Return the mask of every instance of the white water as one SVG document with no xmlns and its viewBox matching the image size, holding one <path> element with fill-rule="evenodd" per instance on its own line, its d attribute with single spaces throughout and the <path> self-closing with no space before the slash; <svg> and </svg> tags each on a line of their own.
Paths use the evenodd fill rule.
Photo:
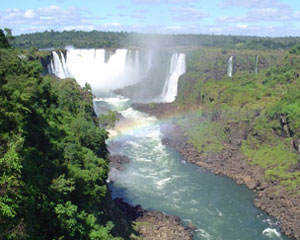
<svg viewBox="0 0 300 240">
<path fill-rule="evenodd" d="M 255 63 L 255 73 L 258 74 L 259 68 L 259 56 L 256 56 Z"/>
<path fill-rule="evenodd" d="M 121 88 L 138 83 L 149 75 L 150 71 L 161 71 L 161 69 L 153 69 L 154 59 L 152 50 L 147 51 L 142 57 L 139 50 L 117 49 L 109 58 L 106 63 L 106 49 L 66 49 L 66 56 L 60 51 L 53 51 L 52 54 L 53 57 L 48 67 L 49 72 L 60 78 L 75 78 L 80 85 L 83 86 L 87 83 L 90 84 L 94 92 L 100 89 L 103 90 L 112 90 Z M 181 53 L 175 53 L 171 56 L 170 63 L 169 75 L 162 79 L 148 78 L 155 84 L 159 84 L 158 81 L 164 86 L 162 92 L 157 92 L 152 101 L 161 102 L 170 102 L 174 101 L 177 94 L 178 80 L 181 75 L 185 73 L 186 69 L 185 60 L 185 54 Z M 165 66 L 160 66 L 158 67 L 162 68 Z"/>
<path fill-rule="evenodd" d="M 228 64 L 227 75 L 231 78 L 232 77 L 233 69 L 233 56 L 231 56 L 228 60 Z"/>
<path fill-rule="evenodd" d="M 67 72 L 62 63 L 64 59 L 62 59 L 62 56 L 64 56 L 62 52 L 59 52 L 61 59 L 59 56 L 57 52 L 53 52 L 53 63 L 52 61 L 51 66 L 53 74 L 60 78 L 64 78 L 68 77 L 67 74 Z"/>
<path fill-rule="evenodd" d="M 179 77 L 185 73 L 186 71 L 185 54 L 181 53 L 180 54 L 176 53 L 172 55 L 169 74 L 164 86 L 161 96 L 163 102 L 173 102 L 177 96 L 178 84 Z"/>
<path fill-rule="evenodd" d="M 281 235 L 276 229 L 270 228 L 266 228 L 262 233 L 266 236 L 270 237 L 271 238 L 275 237 L 276 238 L 281 239 Z"/>
<path fill-rule="evenodd" d="M 66 53 L 66 60 L 61 52 L 52 51 L 53 59 L 50 64 L 51 72 L 59 78 L 75 78 L 80 85 L 83 86 L 87 83 L 91 84 L 92 89 L 107 89 L 105 90 L 120 88 L 125 86 L 134 84 L 138 82 L 139 64 L 139 55 L 138 51 L 135 52 L 134 61 L 129 62 L 132 64 L 127 64 L 128 60 L 127 59 L 129 50 L 125 49 L 119 49 L 109 58 L 108 62 L 105 62 L 105 57 L 106 51 L 103 49 L 68 49 Z M 59 59 L 58 53 L 62 56 Z"/>
</svg>

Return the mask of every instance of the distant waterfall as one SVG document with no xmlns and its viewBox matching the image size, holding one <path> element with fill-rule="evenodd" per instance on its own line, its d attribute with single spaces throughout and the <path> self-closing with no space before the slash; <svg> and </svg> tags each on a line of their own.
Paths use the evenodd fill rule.
<svg viewBox="0 0 300 240">
<path fill-rule="evenodd" d="M 259 70 L 259 56 L 256 56 L 255 63 L 255 73 L 258 74 Z"/>
<path fill-rule="evenodd" d="M 176 53 L 172 55 L 169 74 L 165 83 L 162 94 L 161 95 L 163 102 L 173 102 L 175 99 L 177 95 L 178 81 L 180 76 L 186 72 L 185 54 L 181 53 Z"/>
<path fill-rule="evenodd" d="M 105 60 L 105 56 L 106 52 L 105 49 L 68 49 L 66 53 L 66 59 L 61 51 L 58 52 L 54 51 L 52 52 L 53 58 L 50 63 L 50 72 L 60 78 L 66 78 L 71 77 L 76 79 L 78 83 L 83 87 L 87 81 L 91 85 L 93 89 L 114 89 L 119 88 L 136 83 L 138 81 L 139 67 L 139 52 L 126 49 L 117 49 L 109 58 L 107 62 Z M 128 58 L 131 58 L 130 62 Z"/>
<path fill-rule="evenodd" d="M 233 56 L 231 56 L 228 60 L 228 65 L 227 74 L 231 79 L 233 72 Z"/>
</svg>

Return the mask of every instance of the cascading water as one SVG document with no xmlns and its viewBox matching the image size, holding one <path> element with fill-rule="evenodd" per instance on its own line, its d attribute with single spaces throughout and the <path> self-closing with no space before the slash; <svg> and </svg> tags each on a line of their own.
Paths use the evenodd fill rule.
<svg viewBox="0 0 300 240">
<path fill-rule="evenodd" d="M 71 77 L 76 79 L 78 83 L 83 87 L 87 81 L 91 85 L 93 89 L 112 89 L 121 88 L 125 86 L 134 84 L 138 82 L 139 68 L 139 55 L 138 51 L 135 51 L 131 64 L 127 64 L 129 55 L 127 53 L 131 50 L 123 49 L 117 49 L 109 58 L 106 63 L 105 58 L 106 51 L 103 49 L 68 49 L 66 53 L 66 59 L 61 52 L 53 51 L 53 59 L 50 64 L 51 73 L 60 78 L 64 78 Z M 57 54 L 63 55 L 60 58 Z"/>
<path fill-rule="evenodd" d="M 185 55 L 186 54 L 180 53 L 181 54 L 176 53 L 172 55 L 170 66 L 170 70 L 169 75 L 165 83 L 161 96 L 163 102 L 173 102 L 175 99 L 177 95 L 178 83 L 179 77 L 185 73 L 186 72 Z"/>
<path fill-rule="evenodd" d="M 94 90 L 101 89 L 111 90 L 118 89 L 135 84 L 143 80 L 151 82 L 151 94 L 147 97 L 148 101 L 165 102 L 170 102 L 174 101 L 177 94 L 177 85 L 179 77 L 185 73 L 185 54 L 181 53 L 175 53 L 171 56 L 169 73 L 167 77 L 163 74 L 163 66 L 159 64 L 154 65 L 154 54 L 152 50 L 147 51 L 141 56 L 140 51 L 136 50 L 118 49 L 106 59 L 106 50 L 102 49 L 66 49 L 66 58 L 61 51 L 52 51 L 53 58 L 48 66 L 49 72 L 60 78 L 75 78 L 80 85 L 84 86 L 87 81 Z M 145 99 L 142 95 L 147 90 L 138 88 L 135 90 L 139 92 L 139 98 Z M 160 86 L 164 86 L 162 93 L 160 87 L 158 89 L 153 86 Z"/>
<path fill-rule="evenodd" d="M 259 56 L 256 56 L 255 61 L 255 73 L 258 74 L 259 70 Z"/>
<path fill-rule="evenodd" d="M 53 53 L 53 59 L 49 67 L 53 73 L 62 78 L 67 77 L 73 77 L 82 85 L 86 82 L 91 84 L 93 92 L 97 97 L 94 101 L 95 112 L 99 114 L 109 109 L 118 111 L 122 114 L 123 118 L 110 133 L 110 138 L 107 142 L 112 153 L 128 156 L 131 162 L 124 166 L 124 171 L 112 170 L 109 175 L 109 180 L 115 181 L 110 187 L 113 197 L 121 197 L 132 204 L 140 204 L 146 209 L 153 209 L 180 216 L 186 224 L 191 223 L 197 227 L 194 239 L 199 240 L 244 240 L 248 239 L 265 240 L 287 239 L 279 233 L 277 224 L 265 214 L 254 207 L 252 202 L 253 196 L 250 190 L 236 184 L 228 178 L 213 175 L 183 161 L 180 155 L 173 149 L 163 145 L 159 122 L 154 118 L 130 108 L 131 100 L 114 94 L 108 91 L 108 86 L 113 87 L 118 85 L 131 83 L 129 76 L 138 76 L 136 68 L 139 68 L 140 76 L 144 76 L 147 69 L 152 71 L 153 64 L 158 59 L 153 60 L 150 52 L 143 57 L 136 52 L 124 49 L 119 49 L 105 61 L 106 53 L 104 49 L 90 50 L 67 50 L 66 57 Z M 177 83 L 179 76 L 185 72 L 185 54 L 172 54 L 169 75 L 166 82 L 162 85 L 163 91 L 161 95 L 164 101 L 170 101 L 174 99 L 177 93 Z"/>
<path fill-rule="evenodd" d="M 58 52 L 53 51 L 52 53 L 53 57 L 53 61 L 51 61 L 51 72 L 55 75 L 60 78 L 64 78 L 69 77 L 68 74 L 68 72 L 66 68 L 65 63 L 64 54 L 61 52 L 56 53 Z M 60 58 L 58 54 L 60 54 L 61 57 Z"/>
<path fill-rule="evenodd" d="M 232 77 L 233 69 L 233 56 L 231 56 L 228 60 L 228 64 L 227 75 L 231 78 Z"/>
</svg>

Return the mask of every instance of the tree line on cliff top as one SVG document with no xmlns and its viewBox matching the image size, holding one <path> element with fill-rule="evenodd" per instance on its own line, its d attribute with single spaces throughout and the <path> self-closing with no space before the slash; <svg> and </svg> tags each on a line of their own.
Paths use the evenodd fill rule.
<svg viewBox="0 0 300 240">
<path fill-rule="evenodd" d="M 56 48 L 63 48 L 67 46 L 72 46 L 78 48 L 117 48 L 140 47 L 159 47 L 212 47 L 238 49 L 287 49 L 297 43 L 300 39 L 299 37 L 283 37 L 275 38 L 265 37 L 243 36 L 196 34 L 147 34 L 124 32 L 114 32 L 92 31 L 88 32 L 84 31 L 66 31 L 60 32 L 51 30 L 43 32 L 18 35 L 13 42 L 13 46 L 20 48 L 27 48 L 34 47 L 39 49 Z"/>
</svg>

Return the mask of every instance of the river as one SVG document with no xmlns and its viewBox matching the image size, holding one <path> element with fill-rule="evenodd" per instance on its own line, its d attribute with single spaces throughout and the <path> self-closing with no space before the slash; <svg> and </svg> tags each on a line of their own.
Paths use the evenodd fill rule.
<svg viewBox="0 0 300 240">
<path fill-rule="evenodd" d="M 289 239 L 280 234 L 278 223 L 253 205 L 254 193 L 242 185 L 236 184 L 233 180 L 207 172 L 196 166 L 185 162 L 175 149 L 162 145 L 162 134 L 160 130 L 160 122 L 153 117 L 130 108 L 130 100 L 119 96 L 106 96 L 106 98 L 97 98 L 94 103 L 96 111 L 104 108 L 118 111 L 124 117 L 110 133 L 110 138 L 107 143 L 112 154 L 120 154 L 129 157 L 130 163 L 124 165 L 124 170 L 120 171 L 112 169 L 109 177 L 114 183 L 109 185 L 114 198 L 119 197 L 134 205 L 139 204 L 148 210 L 156 210 L 179 216 L 185 225 L 191 223 L 197 227 L 194 236 L 195 240 L 268 240 Z"/>
</svg>

